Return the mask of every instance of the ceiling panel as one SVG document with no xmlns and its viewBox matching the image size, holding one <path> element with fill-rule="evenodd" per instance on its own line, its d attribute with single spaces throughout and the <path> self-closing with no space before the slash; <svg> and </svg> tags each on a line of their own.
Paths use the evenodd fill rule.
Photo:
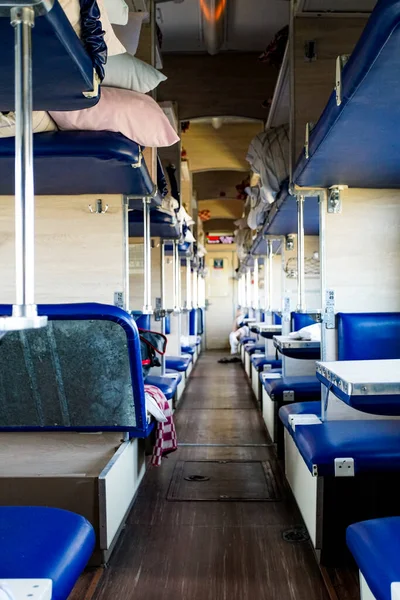
<svg viewBox="0 0 400 600">
<path fill-rule="evenodd" d="M 226 40 L 222 50 L 254 51 L 262 51 L 272 39 L 277 31 L 286 25 L 289 19 L 289 7 L 290 3 L 286 0 L 228 0 L 227 9 Z M 163 52 L 192 52 L 205 51 L 201 36 L 199 0 L 184 0 L 180 2 L 164 2 L 157 5 L 157 22 L 163 34 Z"/>
</svg>

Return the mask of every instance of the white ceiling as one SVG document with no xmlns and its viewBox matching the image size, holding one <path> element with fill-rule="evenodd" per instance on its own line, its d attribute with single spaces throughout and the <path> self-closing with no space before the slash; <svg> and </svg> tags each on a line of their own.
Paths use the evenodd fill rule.
<svg viewBox="0 0 400 600">
<path fill-rule="evenodd" d="M 288 0 L 227 0 L 227 23 L 226 42 L 221 50 L 252 51 L 261 52 L 273 38 L 275 34 L 289 22 L 289 4 Z M 163 52 L 192 52 L 205 51 L 201 36 L 199 0 L 184 0 L 178 3 L 173 0 L 157 4 L 157 20 L 163 35 Z"/>
</svg>

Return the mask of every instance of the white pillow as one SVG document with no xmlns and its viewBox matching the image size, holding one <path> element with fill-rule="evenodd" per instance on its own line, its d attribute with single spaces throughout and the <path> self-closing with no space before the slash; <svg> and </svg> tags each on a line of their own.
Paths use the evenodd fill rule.
<svg viewBox="0 0 400 600">
<path fill-rule="evenodd" d="M 111 24 L 115 24 L 125 26 L 128 22 L 129 10 L 128 6 L 124 0 L 104 0 L 104 5 L 109 19 Z"/>
<path fill-rule="evenodd" d="M 32 113 L 33 123 L 33 133 L 36 133 L 50 131 L 57 131 L 57 125 L 47 112 L 41 111 L 35 111 Z M 7 114 L 0 113 L 0 138 L 15 137 L 15 112 L 10 112 Z"/>
<path fill-rule="evenodd" d="M 125 47 L 127 52 L 132 55 L 135 55 L 138 47 L 140 36 L 143 20 L 147 17 L 147 13 L 141 12 L 129 12 L 128 23 L 124 26 L 115 25 L 114 31 L 117 37 Z"/>
<path fill-rule="evenodd" d="M 106 86 L 127 89 L 142 93 L 147 93 L 153 90 L 158 86 L 160 82 L 164 81 L 168 78 L 155 68 L 129 54 L 125 53 L 117 56 L 113 56 L 109 58 L 105 66 L 105 77 L 103 83 Z"/>
</svg>

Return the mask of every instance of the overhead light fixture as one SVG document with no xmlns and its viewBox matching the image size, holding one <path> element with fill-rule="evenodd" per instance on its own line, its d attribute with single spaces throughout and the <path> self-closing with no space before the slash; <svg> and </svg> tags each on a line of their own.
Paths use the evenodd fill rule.
<svg viewBox="0 0 400 600">
<path fill-rule="evenodd" d="M 225 24 L 227 0 L 199 0 L 203 40 L 208 53 L 212 55 L 217 54 L 224 42 L 225 38 Z"/>
</svg>

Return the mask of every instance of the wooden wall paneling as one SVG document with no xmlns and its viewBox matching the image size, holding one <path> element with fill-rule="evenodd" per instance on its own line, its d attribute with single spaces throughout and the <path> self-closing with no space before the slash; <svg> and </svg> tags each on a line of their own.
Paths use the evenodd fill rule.
<svg viewBox="0 0 400 600">
<path fill-rule="evenodd" d="M 135 263 L 137 267 L 133 267 L 132 258 L 132 252 L 131 254 L 129 280 L 130 288 L 129 310 L 143 310 L 144 274 L 142 265 Z M 154 309 L 156 300 L 161 294 L 161 265 L 160 242 L 159 238 L 152 238 L 153 246 L 151 249 L 151 290 L 152 304 Z M 139 258 L 139 263 L 143 252 L 143 239 L 139 238 L 130 238 L 129 242 L 130 248 L 135 247 L 134 256 Z"/>
<path fill-rule="evenodd" d="M 305 139 L 305 129 L 308 122 L 317 122 L 327 102 L 335 84 L 335 72 L 337 56 L 351 53 L 359 38 L 365 26 L 367 18 L 334 18 L 330 17 L 312 18 L 294 18 L 293 28 L 291 76 L 294 88 L 291 93 L 294 113 L 294 128 L 292 144 L 294 165 L 302 151 Z M 305 43 L 311 40 L 316 41 L 316 60 L 311 62 L 305 61 L 304 50 Z"/>
<path fill-rule="evenodd" d="M 400 239 L 398 234 L 400 226 L 400 190 L 349 189 L 342 192 L 342 214 L 326 214 L 326 234 L 325 238 L 326 258 L 326 288 L 335 290 L 335 312 L 400 312 Z M 380 418 L 375 415 L 369 415 L 353 410 L 334 398 L 331 393 L 329 404 L 329 418 Z M 327 360 L 337 360 L 337 331 L 329 329 L 325 331 Z"/>
<path fill-rule="evenodd" d="M 107 214 L 91 214 L 88 207 L 89 203 L 94 206 L 98 197 L 83 195 L 74 197 L 66 196 L 52 197 L 46 196 L 36 197 L 35 247 L 36 285 L 36 302 L 42 303 L 95 302 L 114 303 L 114 292 L 122 292 L 124 288 L 124 250 L 122 196 L 116 195 L 102 195 L 103 205 L 108 204 L 109 208 Z M 2 283 L 0 293 L 0 303 L 13 303 L 15 299 L 14 216 L 14 197 L 1 196 L 0 201 L 0 253 L 2 268 Z"/>
</svg>

